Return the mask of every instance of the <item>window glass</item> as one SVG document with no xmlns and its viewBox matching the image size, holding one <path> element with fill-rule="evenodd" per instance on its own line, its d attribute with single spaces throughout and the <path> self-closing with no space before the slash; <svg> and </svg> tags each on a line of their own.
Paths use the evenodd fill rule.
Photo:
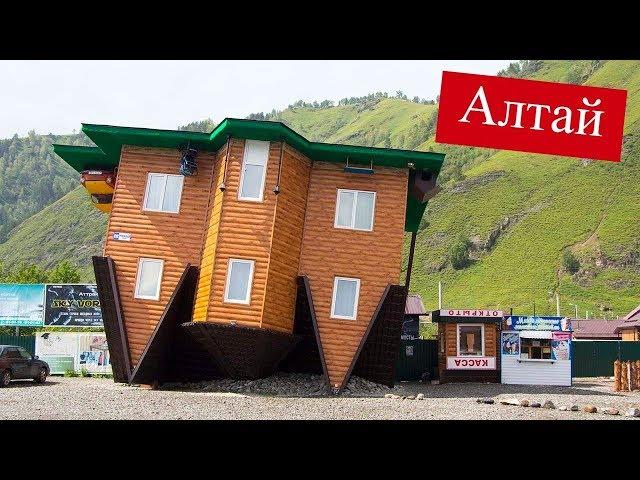
<svg viewBox="0 0 640 480">
<path fill-rule="evenodd" d="M 353 214 L 353 206 L 354 202 L 355 192 L 347 191 L 340 191 L 338 197 L 338 202 L 337 225 L 343 227 L 351 227 L 351 223 Z"/>
<path fill-rule="evenodd" d="M 254 261 L 231 259 L 229 262 L 229 267 L 227 285 L 225 296 L 225 301 L 240 303 L 249 303 L 250 299 L 250 292 Z"/>
<path fill-rule="evenodd" d="M 21 357 L 17 349 L 12 347 L 7 349 L 6 356 L 7 358 L 11 358 L 15 359 L 17 358 L 21 358 Z"/>
<path fill-rule="evenodd" d="M 180 205 L 181 195 L 183 187 L 184 177 L 181 175 L 170 175 L 166 174 L 150 173 L 148 176 L 144 204 L 144 210 L 174 213 L 178 213 Z"/>
<path fill-rule="evenodd" d="M 238 198 L 248 200 L 262 200 L 265 177 L 270 143 L 265 141 L 246 140 L 245 145 Z"/>
<path fill-rule="evenodd" d="M 355 229 L 371 230 L 373 225 L 373 212 L 375 195 L 371 192 L 358 192 L 357 197 L 355 216 Z"/>
<path fill-rule="evenodd" d="M 483 356 L 482 337 L 482 326 L 476 325 L 458 325 L 459 356 Z"/>
<path fill-rule="evenodd" d="M 33 359 L 32 358 L 31 354 L 23 348 L 18 348 L 18 351 L 22 358 L 29 360 Z"/>
<path fill-rule="evenodd" d="M 551 339 L 543 339 L 521 338 L 521 350 L 520 357 L 524 359 L 552 359 L 551 343 Z"/>
<path fill-rule="evenodd" d="M 334 282 L 334 290 L 332 312 L 332 317 L 351 319 L 356 319 L 357 304 L 359 292 L 359 280 L 337 277 Z"/>
<path fill-rule="evenodd" d="M 163 267 L 163 261 L 156 259 L 146 259 L 140 259 L 137 279 L 135 297 L 145 299 L 152 299 L 156 300 L 159 298 L 161 279 Z"/>
<path fill-rule="evenodd" d="M 375 193 L 371 192 L 351 190 L 339 189 L 336 202 L 336 213 L 334 226 L 338 228 L 344 228 L 371 231 L 373 227 L 375 203 Z"/>
<path fill-rule="evenodd" d="M 164 211 L 176 213 L 179 211 L 179 207 L 184 177 L 176 175 L 169 175 L 167 179 L 164 197 L 162 206 L 162 210 Z"/>
</svg>

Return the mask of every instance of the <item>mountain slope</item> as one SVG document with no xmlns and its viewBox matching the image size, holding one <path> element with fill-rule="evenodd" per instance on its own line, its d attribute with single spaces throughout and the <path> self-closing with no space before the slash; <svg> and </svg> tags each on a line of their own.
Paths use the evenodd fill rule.
<svg viewBox="0 0 640 480">
<path fill-rule="evenodd" d="M 497 307 L 523 313 L 536 312 L 555 313 L 555 294 L 560 293 L 563 314 L 573 315 L 573 303 L 579 306 L 581 316 L 588 309 L 592 316 L 625 314 L 640 302 L 640 243 L 636 233 L 640 226 L 640 186 L 636 180 L 640 174 L 640 62 L 545 61 L 526 71 L 529 78 L 623 88 L 629 90 L 622 164 L 617 164 L 486 149 L 435 144 L 433 134 L 438 106 L 411 102 L 398 98 L 382 98 L 328 108 L 294 107 L 276 113 L 270 118 L 282 121 L 311 140 L 446 152 L 447 156 L 439 181 L 444 190 L 430 202 L 419 233 L 411 289 L 422 296 L 427 308 L 437 308 L 437 281 L 443 281 L 445 305 L 455 307 Z M 88 267 L 91 254 L 99 253 L 107 219 L 92 208 L 82 190 L 75 190 L 66 197 L 23 222 L 0 247 L 0 259 L 11 259 L 10 263 L 28 260 L 50 263 L 67 257 Z M 459 271 L 451 267 L 447 253 L 461 238 L 471 243 L 471 265 Z M 581 269 L 574 275 L 567 274 L 562 267 L 562 255 L 568 249 L 580 259 Z M 197 122 L 205 127 L 211 122 Z"/>
</svg>

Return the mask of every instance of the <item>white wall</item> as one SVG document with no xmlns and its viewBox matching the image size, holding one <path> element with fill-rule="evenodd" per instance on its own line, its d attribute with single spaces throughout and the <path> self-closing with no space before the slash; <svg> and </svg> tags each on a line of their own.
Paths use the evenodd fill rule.
<svg viewBox="0 0 640 480">
<path fill-rule="evenodd" d="M 501 360 L 501 383 L 505 384 L 528 385 L 550 385 L 571 386 L 571 360 L 557 360 L 553 363 L 541 362 L 533 362 L 519 361 L 520 357 L 516 355 L 502 355 Z"/>
</svg>

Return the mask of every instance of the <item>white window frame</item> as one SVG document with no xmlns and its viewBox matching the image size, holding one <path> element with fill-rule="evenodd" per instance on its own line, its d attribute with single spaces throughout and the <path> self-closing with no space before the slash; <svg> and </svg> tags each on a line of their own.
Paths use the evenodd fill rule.
<svg viewBox="0 0 640 480">
<path fill-rule="evenodd" d="M 138 261 L 138 265 L 135 285 L 134 298 L 138 299 L 151 300 L 159 300 L 160 296 L 162 280 L 164 268 L 164 260 L 156 258 L 141 257 Z M 159 262 L 161 266 L 160 271 L 158 283 L 155 295 L 151 296 L 139 294 L 142 267 L 143 263 L 148 261 L 149 262 Z"/>
<path fill-rule="evenodd" d="M 246 305 L 250 304 L 255 264 L 254 260 L 234 258 L 229 258 L 228 263 L 225 286 L 224 299 L 224 303 L 232 303 Z M 231 267 L 233 263 L 246 263 L 250 265 L 250 269 L 247 290 L 247 294 L 244 300 L 230 299 L 228 295 L 229 295 L 229 291 L 231 274 Z"/>
<path fill-rule="evenodd" d="M 358 311 L 359 297 L 361 281 L 359 278 L 346 277 L 336 276 L 334 279 L 331 308 L 331 318 L 345 320 L 356 320 Z M 338 280 L 354 281 L 357 282 L 356 285 L 355 303 L 354 308 L 354 312 L 353 316 L 335 315 L 335 306 L 337 291 Z"/>
<path fill-rule="evenodd" d="M 263 202 L 264 192 L 266 182 L 266 178 L 270 149 L 270 142 L 266 141 L 255 140 L 246 139 L 243 155 L 243 160 L 241 165 L 240 178 L 237 197 L 239 201 L 258 202 Z M 245 170 L 245 165 L 247 161 L 247 151 L 248 153 L 247 144 L 248 142 L 257 143 L 265 143 L 268 145 L 267 150 L 267 157 L 265 160 L 263 167 L 263 172 L 261 186 L 259 197 L 246 197 L 242 196 L 242 190 L 244 182 Z M 256 163 L 248 163 L 251 165 L 259 165 Z"/>
<path fill-rule="evenodd" d="M 456 325 L 457 340 L 456 341 L 456 352 L 458 357 L 462 356 L 469 357 L 477 357 L 477 355 L 460 355 L 460 326 L 477 326 L 481 327 L 481 343 L 482 353 L 480 356 L 485 357 L 485 325 L 481 323 L 460 323 Z"/>
<path fill-rule="evenodd" d="M 145 192 L 142 205 L 142 210 L 145 211 L 165 213 L 174 214 L 179 214 L 181 205 L 181 199 L 184 187 L 184 176 L 180 175 L 152 172 L 147 173 L 147 179 L 145 188 Z M 161 198 L 160 205 L 164 204 L 164 199 L 166 192 L 167 179 L 169 176 L 173 177 L 177 177 L 181 178 L 181 184 L 177 207 L 177 211 L 158 209 L 148 208 L 146 207 L 151 181 L 150 183 L 151 176 L 160 176 L 164 178 Z"/>
<path fill-rule="evenodd" d="M 377 196 L 376 192 L 363 190 L 341 189 L 337 189 L 335 210 L 334 217 L 334 228 L 352 230 L 373 232 L 375 220 L 375 213 L 377 200 Z M 373 194 L 373 204 L 371 224 L 371 229 L 366 229 L 355 227 L 355 221 L 357 201 L 358 195 L 360 192 L 364 193 Z M 338 212 L 340 204 L 339 198 L 341 193 L 354 193 L 354 200 L 352 206 L 352 213 L 350 226 L 344 226 L 338 225 Z"/>
</svg>

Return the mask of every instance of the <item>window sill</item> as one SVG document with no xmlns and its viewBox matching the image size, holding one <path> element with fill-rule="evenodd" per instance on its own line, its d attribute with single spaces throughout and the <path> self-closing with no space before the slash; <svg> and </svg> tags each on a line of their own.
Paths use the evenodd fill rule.
<svg viewBox="0 0 640 480">
<path fill-rule="evenodd" d="M 518 361 L 520 363 L 524 362 L 539 363 L 554 363 L 558 360 L 550 359 L 525 359 L 519 358 Z"/>
</svg>

